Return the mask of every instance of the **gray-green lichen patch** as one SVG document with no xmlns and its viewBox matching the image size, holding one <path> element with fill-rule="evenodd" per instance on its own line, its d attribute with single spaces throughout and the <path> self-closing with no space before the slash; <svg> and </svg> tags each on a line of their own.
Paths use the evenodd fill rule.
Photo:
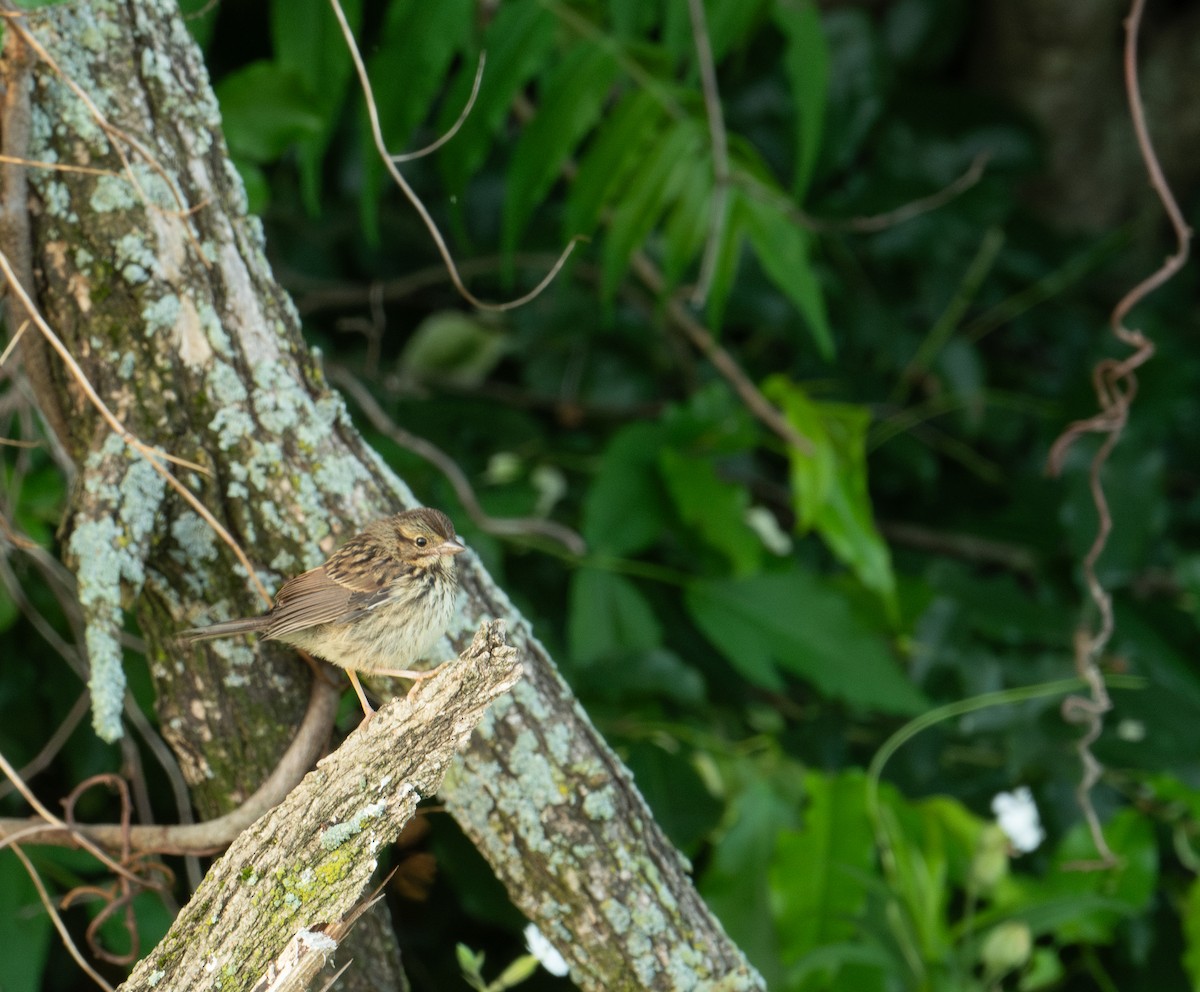
<svg viewBox="0 0 1200 992">
<path fill-rule="evenodd" d="M 326 850 L 333 850 L 340 846 L 348 840 L 362 832 L 366 823 L 371 820 L 381 816 L 386 812 L 386 802 L 380 801 L 365 806 L 360 810 L 349 820 L 339 824 L 334 824 L 322 832 L 320 839 L 321 846 Z"/>
<path fill-rule="evenodd" d="M 76 564 L 79 600 L 85 616 L 87 649 L 90 667 L 89 687 L 93 706 L 93 725 L 98 735 L 108 743 L 120 738 L 123 732 L 120 719 L 126 686 L 119 640 L 123 619 L 122 606 L 125 590 L 139 591 L 145 580 L 145 559 L 164 494 L 165 481 L 145 460 L 128 451 L 121 439 L 111 434 L 99 450 L 88 457 L 84 473 L 84 491 L 95 516 L 89 519 L 79 514 L 67 549 Z M 113 462 L 126 465 L 116 485 L 107 481 L 113 474 Z"/>
<path fill-rule="evenodd" d="M 160 275 L 157 256 L 147 243 L 143 234 L 131 234 L 121 236 L 114 245 L 114 258 L 115 266 L 127 283 L 133 286 L 141 285 L 149 281 L 152 275 Z"/>
</svg>

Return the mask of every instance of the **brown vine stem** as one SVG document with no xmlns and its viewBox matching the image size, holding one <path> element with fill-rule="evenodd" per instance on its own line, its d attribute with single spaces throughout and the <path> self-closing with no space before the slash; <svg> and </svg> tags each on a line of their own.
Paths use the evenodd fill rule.
<svg viewBox="0 0 1200 992">
<path fill-rule="evenodd" d="M 41 818 L 0 819 L 0 850 L 17 842 L 86 847 L 95 855 L 97 847 L 120 851 L 124 846 L 131 853 L 205 854 L 221 850 L 262 814 L 282 801 L 325 750 L 340 699 L 341 691 L 320 679 L 314 679 L 307 712 L 291 744 L 269 777 L 241 806 L 222 817 L 196 824 L 170 825 L 70 824 L 54 816 L 16 781 L 14 783 L 39 814 Z M 0 768 L 5 761 L 0 754 Z"/>
<path fill-rule="evenodd" d="M 490 311 L 505 311 L 519 307 L 539 296 L 554 279 L 574 250 L 580 238 L 573 238 L 560 255 L 554 266 L 532 290 L 517 299 L 501 303 L 485 302 L 471 293 L 461 279 L 458 268 L 440 231 L 428 210 L 396 166 L 395 157 L 387 149 L 369 76 L 348 21 L 338 0 L 329 0 L 336 17 L 363 92 L 374 144 L 379 158 L 392 178 L 421 219 L 445 265 L 455 288 L 463 298 L 479 309 Z M 482 63 L 478 71 L 482 73 Z"/>
<path fill-rule="evenodd" d="M 1098 663 L 1115 629 L 1111 596 L 1097 575 L 1096 566 L 1106 546 L 1113 524 L 1102 480 L 1103 469 L 1125 429 L 1138 384 L 1135 371 L 1154 354 L 1154 343 L 1140 331 L 1126 326 L 1125 320 L 1132 308 L 1181 269 L 1188 256 L 1191 233 L 1163 175 L 1148 131 L 1138 79 L 1137 42 L 1146 0 L 1133 0 L 1125 26 L 1124 73 L 1131 120 L 1143 163 L 1176 236 L 1176 251 L 1154 272 L 1128 292 L 1113 309 L 1109 323 L 1116 338 L 1134 350 L 1125 359 L 1105 359 L 1096 364 L 1092 376 L 1100 410 L 1091 417 L 1069 424 L 1052 445 L 1047 464 L 1051 474 L 1059 474 L 1071 445 L 1086 433 L 1105 435 L 1089 467 L 1089 487 L 1098 517 L 1097 535 L 1082 562 L 1082 574 L 1098 618 L 1094 629 L 1083 625 L 1075 635 L 1075 667 L 1090 688 L 1090 696 L 1069 696 L 1063 703 L 1064 719 L 1085 726 L 1076 747 L 1084 770 L 1077 788 L 1077 799 L 1101 859 L 1073 865 L 1077 868 L 1108 868 L 1118 861 L 1106 841 L 1090 794 L 1103 769 L 1089 748 L 1103 730 L 1103 716 L 1112 706 Z"/>
</svg>

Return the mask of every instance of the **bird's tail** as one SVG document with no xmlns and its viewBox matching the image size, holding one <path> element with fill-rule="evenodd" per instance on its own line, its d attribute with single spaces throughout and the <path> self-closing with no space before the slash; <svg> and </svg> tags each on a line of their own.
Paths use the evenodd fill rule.
<svg viewBox="0 0 1200 992">
<path fill-rule="evenodd" d="M 257 633 L 264 629 L 266 621 L 264 617 L 248 617 L 220 622 L 211 625 L 184 630 L 177 635 L 178 639 L 189 642 L 249 633 Z"/>
</svg>

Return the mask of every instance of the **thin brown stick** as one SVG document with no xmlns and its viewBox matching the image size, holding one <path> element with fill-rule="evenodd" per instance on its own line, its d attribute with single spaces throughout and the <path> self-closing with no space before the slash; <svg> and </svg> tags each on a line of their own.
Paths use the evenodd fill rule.
<svg viewBox="0 0 1200 992">
<path fill-rule="evenodd" d="M 398 164 L 419 159 L 433 153 L 451 140 L 459 131 L 471 113 L 478 96 L 486 63 L 486 52 L 481 52 L 479 58 L 471 91 L 467 101 L 459 116 L 451 127 L 442 135 L 430 144 L 416 151 L 389 156 L 392 162 Z"/>
<path fill-rule="evenodd" d="M 364 96 L 374 144 L 380 160 L 417 213 L 429 234 L 450 275 L 452 283 L 463 298 L 479 309 L 491 311 L 504 311 L 517 308 L 537 297 L 555 278 L 581 238 L 573 238 L 560 255 L 556 263 L 542 280 L 530 291 L 517 299 L 502 303 L 492 303 L 481 300 L 468 290 L 462 280 L 455 262 L 438 227 L 423 203 L 399 171 L 386 147 L 370 80 L 350 26 L 338 0 L 330 0 L 355 68 Z"/>
<path fill-rule="evenodd" d="M 41 819 L 0 819 L 0 849 L 17 841 L 64 846 L 84 846 L 94 854 L 96 846 L 119 851 L 126 845 L 131 854 L 150 852 L 170 854 L 209 854 L 220 850 L 263 813 L 277 805 L 300 780 L 325 749 L 336 714 L 341 691 L 322 680 L 314 679 L 308 709 L 292 743 L 268 778 L 241 806 L 225 815 L 199 824 L 181 825 L 130 825 L 126 831 L 120 824 L 69 824 L 45 811 Z M 45 807 L 39 804 L 33 808 L 41 814 Z M 111 859 L 103 855 L 104 862 L 111 868 Z M 0 753 L 0 768 L 7 764 Z"/>
<path fill-rule="evenodd" d="M 171 472 L 162 464 L 161 459 L 206 475 L 212 474 L 203 466 L 147 445 L 130 432 L 102 400 L 81 368 L 58 336 L 43 319 L 25 289 L 17 279 L 6 255 L 0 250 L 0 270 L 7 280 L 11 291 L 16 295 L 43 336 L 60 357 L 91 404 L 120 439 L 144 458 L 151 466 L 209 525 L 230 549 L 246 571 L 249 579 L 268 606 L 273 600 L 241 546 L 200 500 Z"/>
<path fill-rule="evenodd" d="M 1114 337 L 1134 350 L 1126 359 L 1105 359 L 1096 364 L 1092 377 L 1100 410 L 1095 415 L 1068 425 L 1052 445 L 1047 467 L 1054 476 L 1060 473 L 1069 448 L 1084 434 L 1098 433 L 1106 436 L 1089 464 L 1089 488 L 1098 517 L 1097 533 L 1082 562 L 1082 574 L 1098 618 L 1095 626 L 1080 626 L 1075 639 L 1075 666 L 1090 688 L 1090 697 L 1072 696 L 1063 702 L 1063 718 L 1086 727 L 1076 746 L 1084 771 L 1075 793 L 1101 860 L 1075 867 L 1109 867 L 1117 861 L 1106 841 L 1090 795 L 1103 770 L 1090 748 L 1103 730 L 1103 715 L 1112 708 L 1099 663 L 1115 629 L 1111 597 L 1095 570 L 1114 526 L 1103 486 L 1102 472 L 1125 429 L 1138 386 L 1136 370 L 1154 355 L 1154 343 L 1139 330 L 1127 328 L 1124 321 L 1134 306 L 1180 270 L 1187 260 L 1191 233 L 1162 173 L 1146 124 L 1138 77 L 1137 43 L 1145 1 L 1133 0 L 1125 26 L 1124 75 L 1131 120 L 1150 182 L 1170 221 L 1176 237 L 1176 250 L 1158 269 L 1131 289 L 1115 306 L 1109 320 Z"/>
<path fill-rule="evenodd" d="M 812 442 L 798 432 L 780 411 L 770 403 L 729 352 L 720 345 L 710 333 L 676 297 L 667 301 L 667 311 L 673 323 L 680 328 L 693 345 L 729 383 L 753 415 L 788 445 L 805 454 L 813 454 Z M 653 263 L 642 251 L 633 254 L 632 267 L 649 290 L 660 296 L 665 290 L 665 280 Z"/>
<path fill-rule="evenodd" d="M 45 888 L 37 871 L 19 846 L 13 845 L 12 850 L 21 862 L 38 892 L 39 898 L 70 955 L 96 985 L 107 992 L 114 992 L 113 988 L 92 966 L 83 956 L 74 942 Z"/>
<path fill-rule="evenodd" d="M 508 537 L 536 534 L 553 540 L 563 545 L 570 554 L 580 557 L 586 553 L 586 543 L 578 533 L 556 522 L 535 517 L 503 518 L 492 517 L 482 508 L 466 475 L 453 459 L 434 444 L 403 429 L 390 418 L 362 383 L 341 366 L 330 366 L 327 370 L 330 379 L 351 396 L 374 426 L 397 444 L 425 459 L 439 469 L 451 484 L 459 500 L 477 526 L 488 533 Z"/>
<path fill-rule="evenodd" d="M 728 218 L 730 172 L 727 136 L 717 82 L 715 63 L 706 18 L 703 0 L 688 0 L 688 9 L 701 84 L 709 133 L 714 176 L 713 194 L 709 206 L 709 228 L 699 274 L 691 295 L 692 305 L 698 307 L 703 306 L 711 287 Z"/>
</svg>

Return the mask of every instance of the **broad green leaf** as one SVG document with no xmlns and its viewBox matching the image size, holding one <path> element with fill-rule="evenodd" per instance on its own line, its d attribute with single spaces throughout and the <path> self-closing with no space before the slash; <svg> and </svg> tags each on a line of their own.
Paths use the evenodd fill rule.
<svg viewBox="0 0 1200 992">
<path fill-rule="evenodd" d="M 825 946 L 852 939 L 859 931 L 857 920 L 867 900 L 865 879 L 874 873 L 874 840 L 865 804 L 865 776 L 856 770 L 833 776 L 811 771 L 805 777 L 806 802 L 801 828 L 780 834 L 769 874 L 783 963 L 790 965 Z M 812 974 L 804 987 L 827 987 L 835 972 Z"/>
<path fill-rule="evenodd" d="M 822 357 L 828 360 L 834 358 L 835 347 L 822 292 L 810 260 L 811 240 L 809 233 L 775 204 L 747 196 L 744 200 L 747 236 L 763 269 L 774 284 L 797 308 L 804 320 Z"/>
<path fill-rule="evenodd" d="M 787 672 L 812 682 L 823 694 L 861 708 L 894 713 L 918 713 L 926 704 L 921 694 L 901 672 L 884 633 L 856 603 L 830 583 L 796 567 L 789 571 L 740 579 L 694 582 L 685 591 L 685 602 L 695 623 L 738 672 L 754 684 L 775 692 L 785 687 L 781 672 Z"/>
<path fill-rule="evenodd" d="M 702 841 L 718 825 L 723 805 L 714 798 L 688 758 L 674 750 L 670 751 L 651 743 L 639 742 L 632 745 L 622 757 L 633 774 L 636 785 L 653 810 L 656 820 L 667 834 L 672 843 L 690 857 L 694 854 Z"/>
<path fill-rule="evenodd" d="M 452 194 L 462 194 L 470 178 L 479 171 L 516 95 L 542 67 L 554 42 L 555 19 L 538 0 L 505 0 L 487 30 L 482 45 L 487 54 L 487 64 L 479 95 L 470 114 L 453 140 L 440 150 L 439 160 L 446 183 Z M 473 62 L 463 67 L 445 99 L 439 121 L 439 132 L 443 133 L 451 127 L 466 104 L 474 78 L 475 66 Z"/>
<path fill-rule="evenodd" d="M 749 778 L 746 786 L 731 802 L 727 815 L 728 828 L 714 845 L 712 857 L 698 884 L 704 899 L 721 920 L 730 936 L 763 974 L 769 987 L 777 988 L 781 978 L 779 942 L 775 925 L 768 873 L 776 841 L 781 832 L 796 827 L 798 805 L 794 796 L 780 792 L 768 778 Z"/>
<path fill-rule="evenodd" d="M 271 7 L 271 35 L 277 63 L 285 70 L 300 79 L 310 100 L 310 106 L 321 117 L 322 125 L 318 132 L 298 141 L 297 158 L 305 206 L 313 216 L 319 212 L 323 160 L 330 142 L 339 125 L 352 66 L 348 48 L 327 0 L 273 0 Z M 352 31 L 358 33 L 362 18 L 362 0 L 342 0 L 341 5 Z"/>
<path fill-rule="evenodd" d="M 732 189 L 728 198 L 726 220 L 722 227 L 716 253 L 716 258 L 705 310 L 709 325 L 719 334 L 726 305 L 737 274 L 746 240 L 746 212 L 744 206 L 745 198 L 738 189 Z"/>
<path fill-rule="evenodd" d="M 1062 839 L 1047 870 L 1041 877 L 1013 874 L 1002 881 L 995 890 L 996 909 L 1029 922 L 1035 934 L 1052 933 L 1060 943 L 1105 943 L 1111 940 L 1115 927 L 1124 918 L 1145 912 L 1154 896 L 1158 875 L 1159 853 L 1152 822 L 1132 807 L 1118 811 L 1103 827 L 1106 841 L 1119 861 L 1115 867 L 1093 871 L 1079 871 L 1075 866 L 1097 860 L 1097 852 L 1085 823 L 1079 823 Z"/>
<path fill-rule="evenodd" d="M 540 86 L 537 114 L 521 133 L 507 173 L 507 194 L 505 199 L 503 245 L 511 252 L 534 210 L 560 175 L 565 162 L 599 117 L 619 69 L 615 55 L 604 46 L 583 41 L 566 53 Z"/>
<path fill-rule="evenodd" d="M 437 97 L 446 89 L 446 77 L 453 57 L 468 46 L 472 9 L 471 0 L 441 0 L 433 5 L 415 0 L 393 0 L 388 5 L 380 41 L 367 60 L 382 131 L 389 152 L 397 154 L 412 150 L 414 129 L 428 117 Z M 361 111 L 362 123 L 363 190 L 360 209 L 366 231 L 376 233 L 380 191 L 393 183 L 378 156 L 365 116 Z M 476 61 L 468 58 L 463 71 L 473 80 Z M 462 112 L 469 90 L 469 82 L 455 113 Z M 486 71 L 481 86 L 488 86 L 490 72 Z M 401 163 L 401 172 L 409 167 Z"/>
<path fill-rule="evenodd" d="M 319 106 L 330 106 L 340 102 L 341 87 L 352 71 L 349 52 L 328 0 L 271 0 L 271 38 L 276 61 L 282 69 L 299 78 L 311 97 Z M 352 30 L 357 32 L 361 23 L 362 0 L 339 0 Z"/>
<path fill-rule="evenodd" d="M 706 24 L 714 61 L 719 64 L 733 50 L 738 48 L 746 39 L 748 34 L 758 19 L 764 0 L 706 0 Z"/>
<path fill-rule="evenodd" d="M 789 449 L 790 473 L 798 530 L 814 529 L 839 559 L 852 568 L 863 585 L 880 595 L 890 611 L 895 612 L 895 582 L 889 549 L 875 526 L 868 489 L 865 441 L 870 413 L 864 408 L 848 404 L 816 402 L 808 398 L 802 388 L 777 374 L 764 383 L 764 393 L 781 408 L 791 425 L 811 442 L 814 450 L 811 454 Z"/>
<path fill-rule="evenodd" d="M 1200 877 L 1193 880 L 1188 887 L 1182 903 L 1181 921 L 1185 946 L 1183 961 L 1192 988 L 1200 988 Z"/>
<path fill-rule="evenodd" d="M 713 184 L 712 170 L 704 159 L 696 158 L 690 162 L 680 180 L 678 194 L 662 230 L 663 275 L 669 285 L 677 285 L 688 267 L 699 257 L 709 234 Z"/>
<path fill-rule="evenodd" d="M 52 924 L 24 867 L 11 852 L 0 851 L 0 919 L 3 923 L 3 939 L 4 953 L 0 955 L 0 990 L 35 990 L 41 988 L 52 928 Z"/>
<path fill-rule="evenodd" d="M 475 314 L 452 310 L 435 312 L 423 320 L 406 343 L 399 362 L 402 371 L 416 381 L 438 381 L 464 387 L 476 386 L 488 375 L 503 356 L 508 346 L 507 339 L 499 329 Z"/>
<path fill-rule="evenodd" d="M 629 555 L 644 550 L 658 540 L 664 524 L 667 497 L 657 469 L 657 456 L 664 439 L 663 427 L 654 423 L 631 424 L 616 434 L 605 452 L 598 472 L 586 495 L 583 510 L 583 535 L 593 553 L 599 555 Z"/>
<path fill-rule="evenodd" d="M 232 155 L 256 163 L 272 162 L 278 158 L 294 143 L 320 133 L 323 123 L 320 113 L 313 108 L 302 81 L 292 73 L 271 62 L 258 61 L 227 76 L 216 88 L 223 119 L 224 130 Z"/>
<path fill-rule="evenodd" d="M 641 247 L 677 194 L 689 169 L 687 159 L 698 154 L 703 146 L 703 138 L 696 122 L 686 120 L 671 124 L 661 136 L 635 175 L 635 181 L 617 202 L 604 243 L 603 260 L 604 275 L 602 284 L 605 295 L 611 297 L 628 267 L 631 255 Z"/>
<path fill-rule="evenodd" d="M 803 202 L 814 172 L 820 150 L 826 110 L 829 73 L 829 57 L 817 4 L 811 0 L 774 0 L 773 19 L 785 35 L 784 68 L 788 79 L 796 115 L 796 146 L 792 193 L 798 202 Z"/>
<path fill-rule="evenodd" d="M 725 481 L 718 476 L 711 458 L 690 455 L 666 446 L 659 454 L 659 464 L 667 488 L 683 521 L 694 527 L 706 544 L 722 553 L 729 561 L 735 575 L 745 575 L 757 569 L 762 557 L 762 544 L 744 520 L 749 504 L 749 494 L 744 487 Z"/>
<path fill-rule="evenodd" d="M 571 580 L 569 615 L 569 640 L 572 659 L 577 665 L 588 665 L 609 658 L 650 650 L 660 645 L 662 638 L 661 627 L 650 605 L 631 581 L 615 573 L 584 567 L 574 573 Z"/>
<path fill-rule="evenodd" d="M 627 177 L 639 169 L 644 157 L 661 132 L 663 114 L 661 106 L 650 94 L 642 90 L 636 90 L 624 97 L 607 117 L 604 126 L 598 130 L 584 154 L 572 186 L 566 212 L 566 235 L 588 234 L 597 226 L 602 209 L 617 190 L 622 189 Z"/>
</svg>

